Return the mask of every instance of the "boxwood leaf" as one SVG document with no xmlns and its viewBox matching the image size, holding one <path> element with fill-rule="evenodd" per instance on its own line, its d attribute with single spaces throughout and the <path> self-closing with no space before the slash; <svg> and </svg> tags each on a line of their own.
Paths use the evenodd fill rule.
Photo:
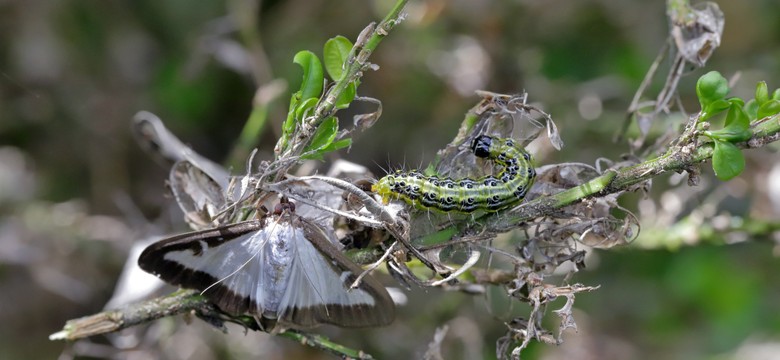
<svg viewBox="0 0 780 360">
<path fill-rule="evenodd" d="M 758 105 L 758 103 L 754 100 L 756 99 L 751 99 L 745 104 L 744 109 L 749 118 L 753 120 L 757 119 Z"/>
<path fill-rule="evenodd" d="M 329 117 L 323 121 L 314 134 L 310 143 L 304 150 L 304 152 L 318 152 L 331 144 L 334 140 L 338 131 L 338 122 L 336 117 Z"/>
<path fill-rule="evenodd" d="M 724 128 L 717 131 L 710 132 L 708 135 L 713 138 L 725 141 L 735 142 L 748 140 L 752 135 L 752 133 L 749 129 L 750 123 L 748 116 L 739 104 L 735 103 L 731 105 L 727 114 Z"/>
<path fill-rule="evenodd" d="M 765 117 L 774 115 L 780 112 L 780 100 L 776 100 L 772 99 L 774 100 L 769 100 L 763 104 L 758 107 L 757 114 L 757 118 L 760 119 Z"/>
<path fill-rule="evenodd" d="M 340 80 L 343 75 L 344 69 L 344 65 L 350 53 L 353 46 L 351 42 L 346 38 L 342 36 L 337 36 L 330 39 L 325 43 L 323 51 L 323 59 L 326 71 L 332 80 L 336 81 Z"/>
<path fill-rule="evenodd" d="M 335 105 L 336 109 L 343 109 L 349 107 L 349 104 L 355 99 L 356 95 L 356 87 L 354 82 L 350 82 L 344 90 L 337 100 Z"/>
<path fill-rule="evenodd" d="M 739 175 L 744 170 L 745 164 L 745 160 L 743 155 L 739 148 L 729 142 L 715 140 L 714 142 L 715 146 L 712 161 L 713 169 L 716 175 L 720 180 L 727 181 Z"/>
<path fill-rule="evenodd" d="M 724 99 L 729 91 L 727 80 L 717 71 L 711 71 L 699 78 L 696 85 L 696 92 L 700 102 L 701 108 L 703 111 L 707 111 L 711 104 Z"/>
<path fill-rule="evenodd" d="M 312 98 L 319 98 L 322 93 L 323 86 L 324 74 L 321 62 L 315 54 L 309 51 L 299 51 L 294 58 L 294 62 L 303 68 L 303 78 L 300 89 L 301 97 L 302 100 L 306 100 Z"/>
<path fill-rule="evenodd" d="M 765 81 L 760 81 L 757 85 L 755 93 L 755 99 L 759 106 L 762 105 L 769 100 L 769 94 L 767 85 Z"/>
</svg>

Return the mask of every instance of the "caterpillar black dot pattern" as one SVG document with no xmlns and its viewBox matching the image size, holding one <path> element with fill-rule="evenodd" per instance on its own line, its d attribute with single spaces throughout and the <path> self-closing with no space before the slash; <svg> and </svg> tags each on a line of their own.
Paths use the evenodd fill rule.
<svg viewBox="0 0 780 360">
<path fill-rule="evenodd" d="M 498 211 L 512 206 L 522 201 L 535 179 L 536 175 L 530 154 L 520 147 L 511 139 L 504 139 L 481 135 L 473 141 L 471 148 L 475 156 L 492 160 L 503 169 L 495 176 L 486 176 L 478 179 L 464 178 L 460 179 L 442 178 L 435 176 L 426 176 L 416 170 L 406 172 L 400 171 L 385 176 L 372 186 L 372 191 L 381 196 L 385 203 L 391 199 L 400 199 L 417 208 L 430 210 L 451 211 L 466 213 L 482 210 L 490 212 Z"/>
</svg>

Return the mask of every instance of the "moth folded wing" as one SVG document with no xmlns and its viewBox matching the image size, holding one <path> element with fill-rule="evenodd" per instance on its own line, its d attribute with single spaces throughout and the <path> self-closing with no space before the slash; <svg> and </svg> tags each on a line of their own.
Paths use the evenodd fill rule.
<svg viewBox="0 0 780 360">
<path fill-rule="evenodd" d="M 262 251 L 265 238 L 262 224 L 257 221 L 250 221 L 208 230 L 189 233 L 162 240 L 147 247 L 139 257 L 139 266 L 144 270 L 156 275 L 168 283 L 186 288 L 199 290 L 222 310 L 231 314 L 257 313 L 262 311 L 264 298 L 262 278 L 251 275 L 260 266 L 258 261 L 264 257 L 257 252 Z"/>
<path fill-rule="evenodd" d="M 329 239 L 328 235 L 318 226 L 300 218 L 296 223 L 293 249 L 294 253 L 290 264 L 288 286 L 279 305 L 278 319 L 289 326 L 306 328 L 325 323 L 345 327 L 367 327 L 388 325 L 393 321 L 395 313 L 394 303 L 383 285 L 369 276 L 363 278 L 358 288 L 350 290 L 350 286 L 363 270 L 341 253 Z"/>
<path fill-rule="evenodd" d="M 213 226 L 214 221 L 225 216 L 217 214 L 225 206 L 226 202 L 222 187 L 207 173 L 188 160 L 180 160 L 173 165 L 170 171 L 169 179 L 170 189 L 177 203 L 184 213 L 186 222 L 195 230 L 202 230 Z"/>
</svg>

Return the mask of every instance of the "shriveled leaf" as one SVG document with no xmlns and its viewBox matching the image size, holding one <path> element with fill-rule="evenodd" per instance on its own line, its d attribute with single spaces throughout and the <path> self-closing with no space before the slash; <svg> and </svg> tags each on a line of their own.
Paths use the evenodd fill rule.
<svg viewBox="0 0 780 360">
<path fill-rule="evenodd" d="M 546 122 L 548 137 L 551 143 L 556 150 L 561 150 L 564 145 L 557 127 L 553 121 L 551 117 L 548 117 Z"/>
<path fill-rule="evenodd" d="M 171 169 L 169 177 L 170 190 L 185 216 L 185 220 L 193 230 L 200 230 L 214 226 L 220 211 L 226 202 L 222 187 L 204 171 L 195 164 L 187 160 L 183 160 L 176 163 Z"/>
<path fill-rule="evenodd" d="M 382 113 L 382 103 L 378 99 L 367 97 L 362 97 L 357 100 L 360 100 L 371 103 L 376 105 L 377 109 L 375 111 L 362 114 L 354 115 L 353 120 L 354 126 L 361 131 L 369 128 L 375 124 L 380 117 Z"/>
<path fill-rule="evenodd" d="M 229 181 L 229 172 L 220 165 L 210 160 L 199 154 L 193 149 L 183 143 L 169 130 L 165 126 L 162 120 L 154 114 L 146 111 L 141 111 L 136 114 L 133 119 L 133 132 L 138 143 L 153 156 L 160 159 L 166 163 L 173 164 L 177 162 L 185 160 L 204 172 L 211 178 L 215 180 L 220 186 L 225 187 Z"/>
<path fill-rule="evenodd" d="M 313 98 L 319 98 L 322 93 L 323 87 L 324 74 L 321 62 L 315 54 L 309 51 L 299 51 L 294 58 L 294 62 L 302 67 L 304 72 L 300 90 L 302 100 Z"/>
<path fill-rule="evenodd" d="M 344 69 L 344 65 L 351 51 L 353 44 L 346 38 L 340 35 L 330 39 L 325 43 L 323 51 L 323 60 L 325 64 L 325 68 L 329 76 L 335 81 L 340 80 L 343 74 Z"/>
<path fill-rule="evenodd" d="M 693 6 L 688 5 L 688 2 L 673 2 L 679 5 L 667 7 L 672 10 L 683 4 L 684 11 L 670 11 L 672 27 L 671 35 L 679 52 L 687 61 L 700 67 L 704 66 L 714 51 L 720 44 L 725 22 L 724 15 L 715 2 L 699 2 Z"/>
<path fill-rule="evenodd" d="M 739 175 L 744 170 L 745 164 L 745 160 L 741 150 L 731 143 L 723 141 L 715 140 L 715 147 L 712 160 L 713 168 L 715 174 L 720 180 L 727 181 Z"/>
</svg>

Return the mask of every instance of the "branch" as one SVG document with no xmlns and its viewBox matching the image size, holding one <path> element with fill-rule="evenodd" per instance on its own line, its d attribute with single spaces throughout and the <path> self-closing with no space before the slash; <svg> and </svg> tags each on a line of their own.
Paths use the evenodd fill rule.
<svg viewBox="0 0 780 360">
<path fill-rule="evenodd" d="M 623 191 L 650 178 L 672 171 L 679 172 L 690 169 L 712 157 L 714 145 L 710 142 L 703 142 L 692 148 L 695 141 L 684 133 L 682 138 L 688 138 L 689 142 L 680 142 L 660 157 L 629 167 L 617 170 L 612 170 L 603 175 L 571 189 L 522 204 L 508 213 L 501 214 L 500 222 L 505 224 L 522 222 L 553 213 L 564 207 L 587 199 Z M 164 317 L 190 312 L 204 318 L 217 319 L 249 326 L 246 317 L 230 317 L 220 311 L 196 292 L 188 290 L 129 306 L 123 309 L 107 311 L 81 318 L 68 321 L 62 331 L 51 335 L 50 340 L 73 340 L 117 331 Z M 742 149 L 756 148 L 780 140 L 780 114 L 757 121 L 753 127 L 753 136 L 747 141 L 735 144 Z M 454 232 L 460 232 L 465 229 L 450 227 L 428 237 L 451 238 Z M 295 337 L 299 340 L 304 337 L 318 346 L 330 347 L 319 342 L 310 335 L 289 335 L 285 337 Z M 488 224 L 500 220 L 496 214 L 485 217 Z"/>
<path fill-rule="evenodd" d="M 377 25 L 369 25 L 364 32 L 370 30 L 369 35 L 361 34 L 356 41 L 354 50 L 360 49 L 351 61 L 347 62 L 347 68 L 340 80 L 336 80 L 335 85 L 331 87 L 315 108 L 312 115 L 303 121 L 299 138 L 295 140 L 293 147 L 287 152 L 278 157 L 281 159 L 299 156 L 309 142 L 316 130 L 324 120 L 334 115 L 337 110 L 335 106 L 338 99 L 350 84 L 362 77 L 364 71 L 369 68 L 368 59 L 385 36 L 403 19 L 402 12 L 408 0 L 397 0 L 394 6 L 383 20 Z M 284 167 L 278 174 L 284 174 L 288 167 Z"/>
<path fill-rule="evenodd" d="M 712 142 L 696 143 L 695 133 L 686 130 L 677 144 L 660 157 L 629 167 L 609 171 L 605 174 L 571 189 L 522 204 L 508 213 L 501 214 L 500 223 L 507 223 L 528 221 L 540 216 L 551 214 L 564 207 L 587 199 L 628 190 L 631 187 L 653 177 L 672 171 L 679 172 L 688 170 L 711 158 L 714 146 Z M 75 340 L 101 334 L 115 332 L 161 318 L 184 313 L 192 313 L 223 329 L 223 322 L 232 322 L 257 331 L 257 325 L 251 317 L 243 316 L 232 316 L 222 312 L 194 290 L 181 290 L 166 296 L 136 304 L 120 309 L 106 311 L 67 322 L 62 330 L 49 336 L 50 340 Z M 340 356 L 364 359 L 370 359 L 370 355 L 334 343 L 323 337 L 296 331 L 286 331 L 279 335 Z M 753 136 L 748 141 L 737 143 L 738 147 L 745 149 L 761 147 L 780 139 L 780 114 L 757 121 L 753 125 Z M 455 231 L 465 230 L 451 227 L 429 236 L 441 235 L 449 239 Z M 488 223 L 498 221 L 496 214 L 485 217 Z M 695 124 L 698 119 L 694 118 L 690 121 Z M 504 278 L 512 274 L 501 274 Z M 694 129 L 694 125 L 687 128 Z"/>
<path fill-rule="evenodd" d="M 67 321 L 62 330 L 50 335 L 49 340 L 65 340 L 72 341 L 96 335 L 111 333 L 165 317 L 186 313 L 192 313 L 224 331 L 224 322 L 232 322 L 253 330 L 261 330 L 254 318 L 247 316 L 235 316 L 224 313 L 195 290 L 180 290 L 169 295 L 127 306 L 121 309 L 104 311 L 93 315 Z M 383 20 L 376 27 L 372 24 L 368 27 L 371 31 L 361 35 L 354 49 L 356 53 L 348 64 L 344 74 L 325 95 L 315 108 L 313 114 L 303 122 L 302 131 L 291 150 L 279 157 L 285 160 L 277 173 L 285 174 L 288 168 L 297 162 L 301 153 L 321 123 L 336 112 L 336 102 L 349 85 L 362 77 L 363 71 L 371 67 L 368 59 L 384 37 L 403 19 L 402 12 L 408 0 L 397 0 L 394 6 Z M 324 337 L 295 330 L 285 330 L 275 335 L 295 340 L 303 344 L 334 354 L 343 358 L 372 359 L 371 355 L 334 343 Z M 248 124 L 244 131 L 250 134 L 259 131 L 266 118 L 267 109 L 263 108 L 261 113 L 251 115 L 257 117 L 252 125 Z"/>
<path fill-rule="evenodd" d="M 49 340 L 67 340 L 71 341 L 96 335 L 114 332 L 161 318 L 194 311 L 205 316 L 215 315 L 219 312 L 211 303 L 195 291 L 189 290 L 181 290 L 166 296 L 136 304 L 129 305 L 121 309 L 104 311 L 93 315 L 67 321 L 62 330 L 49 336 Z"/>
<path fill-rule="evenodd" d="M 226 333 L 225 322 L 235 323 L 251 330 L 261 330 L 254 319 L 249 316 L 235 316 L 224 313 L 196 291 L 190 290 L 180 290 L 168 295 L 136 304 L 132 304 L 120 309 L 106 311 L 80 318 L 67 321 L 62 330 L 49 336 L 49 340 L 62 340 L 73 341 L 97 335 L 115 332 L 165 317 L 186 313 L 192 313 Z M 328 352 L 343 358 L 360 359 L 373 359 L 371 355 L 358 350 L 352 349 L 331 341 L 326 337 L 314 334 L 310 334 L 296 330 L 288 329 L 275 335 L 284 337 L 320 350 Z"/>
<path fill-rule="evenodd" d="M 498 232 L 508 229 L 506 224 L 517 224 L 555 213 L 563 207 L 589 199 L 629 190 L 633 186 L 664 173 L 688 171 L 693 169 L 713 156 L 714 144 L 710 141 L 698 141 L 695 131 L 698 117 L 693 117 L 685 131 L 674 145 L 662 156 L 633 166 L 615 170 L 609 170 L 605 174 L 573 188 L 548 196 L 544 196 L 522 204 L 508 212 L 490 214 L 479 220 L 488 228 Z M 780 139 L 780 114 L 756 121 L 752 126 L 753 136 L 747 141 L 734 144 L 741 149 L 758 148 Z M 467 232 L 475 224 L 464 222 L 425 236 L 424 244 L 436 243 L 433 239 L 450 239 L 454 234 Z M 690 176 L 696 176 L 694 171 Z M 688 183 L 696 184 L 694 180 Z M 419 239 L 413 241 L 419 244 Z"/>
</svg>

